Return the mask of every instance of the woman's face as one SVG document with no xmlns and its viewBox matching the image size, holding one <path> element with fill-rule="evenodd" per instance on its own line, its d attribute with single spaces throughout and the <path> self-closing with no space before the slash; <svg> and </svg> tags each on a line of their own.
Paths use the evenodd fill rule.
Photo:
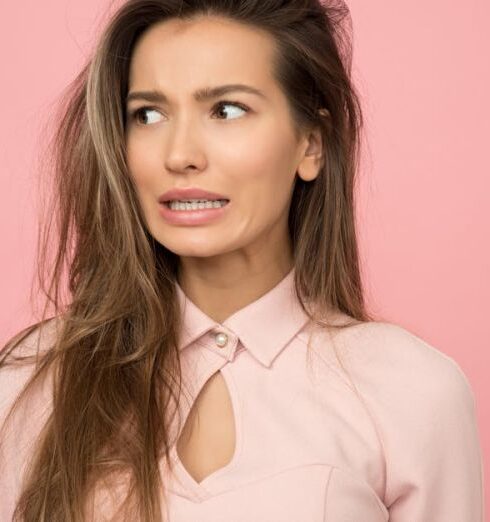
<svg viewBox="0 0 490 522">
<path fill-rule="evenodd" d="M 299 141 L 295 138 L 287 100 L 272 77 L 273 41 L 267 34 L 226 19 L 213 17 L 186 22 L 173 19 L 154 25 L 142 37 L 135 48 L 130 67 L 129 94 L 144 91 L 161 91 L 165 97 L 151 102 L 135 97 L 128 101 L 126 135 L 128 164 L 150 232 L 155 239 L 171 251 L 182 257 L 201 258 L 224 255 L 251 256 L 258 252 L 270 259 L 288 246 L 288 213 L 296 172 L 308 182 L 318 175 L 321 154 L 318 145 L 306 137 Z M 220 194 L 230 202 L 220 211 L 209 211 L 210 219 L 183 223 L 167 219 L 158 198 L 169 189 L 189 187 L 202 189 Z M 262 95 L 236 90 L 215 97 L 195 99 L 194 93 L 204 88 L 210 89 L 229 84 L 243 84 L 259 91 Z"/>
</svg>

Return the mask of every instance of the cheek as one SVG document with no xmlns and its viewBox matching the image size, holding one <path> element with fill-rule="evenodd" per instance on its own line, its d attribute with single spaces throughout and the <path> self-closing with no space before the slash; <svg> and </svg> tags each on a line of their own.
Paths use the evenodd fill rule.
<svg viewBox="0 0 490 522">
<path fill-rule="evenodd" d="M 126 151 L 127 162 L 130 175 L 134 181 L 138 189 L 142 190 L 146 187 L 150 187 L 155 181 L 156 173 L 160 172 L 158 165 L 161 160 L 155 153 L 155 148 L 151 146 L 146 142 L 144 143 L 139 140 L 128 140 Z"/>
<path fill-rule="evenodd" d="M 225 156 L 221 153 L 222 160 L 226 161 L 226 165 L 222 165 L 223 172 L 229 173 L 232 190 L 239 202 L 245 205 L 249 211 L 257 215 L 280 213 L 288 203 L 295 177 L 296 168 L 293 145 L 290 140 L 275 129 L 265 133 L 255 133 L 245 140 L 242 139 L 239 145 L 228 148 Z"/>
</svg>

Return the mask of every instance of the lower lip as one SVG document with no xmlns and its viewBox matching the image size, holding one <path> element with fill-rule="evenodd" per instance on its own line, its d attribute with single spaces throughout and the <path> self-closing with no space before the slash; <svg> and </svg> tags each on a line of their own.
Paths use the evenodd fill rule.
<svg viewBox="0 0 490 522">
<path fill-rule="evenodd" d="M 159 210 L 160 214 L 168 223 L 178 225 L 199 225 L 215 221 L 224 215 L 230 205 L 230 200 L 222 207 L 216 208 L 189 210 L 182 211 L 180 210 L 173 210 L 164 203 L 159 203 Z"/>
</svg>

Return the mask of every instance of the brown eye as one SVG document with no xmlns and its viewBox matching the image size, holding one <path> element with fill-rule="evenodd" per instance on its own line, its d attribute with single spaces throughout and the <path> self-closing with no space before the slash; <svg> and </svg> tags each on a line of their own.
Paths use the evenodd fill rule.
<svg viewBox="0 0 490 522">
<path fill-rule="evenodd" d="M 228 101 L 220 101 L 214 106 L 213 111 L 214 114 L 219 112 L 226 115 L 227 110 L 222 110 L 227 107 L 234 107 L 239 109 L 240 110 L 245 112 L 245 113 L 249 111 L 249 108 L 240 103 Z M 237 119 L 235 118 L 228 118 L 224 117 L 226 118 L 218 118 L 221 119 Z M 233 110 L 231 113 L 233 114 Z"/>
<path fill-rule="evenodd" d="M 140 108 L 135 110 L 132 114 L 132 120 L 134 120 L 138 123 L 140 123 L 147 126 L 147 122 L 142 122 L 139 116 L 143 116 L 147 113 L 157 113 L 159 112 L 155 109 L 151 107 L 142 107 Z M 151 120 L 150 123 L 152 123 Z"/>
</svg>

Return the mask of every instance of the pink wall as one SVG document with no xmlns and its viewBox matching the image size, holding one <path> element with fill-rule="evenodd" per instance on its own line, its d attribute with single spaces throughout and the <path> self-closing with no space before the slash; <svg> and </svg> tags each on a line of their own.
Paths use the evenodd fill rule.
<svg viewBox="0 0 490 522">
<path fill-rule="evenodd" d="M 490 194 L 490 171 L 487 155 L 490 133 L 490 34 L 487 29 L 490 18 L 490 5 L 487 0 L 470 0 L 466 3 L 438 0 L 421 3 L 350 0 L 354 23 L 355 76 L 365 107 L 367 138 L 361 181 L 359 220 L 369 302 L 374 311 L 390 321 L 402 325 L 457 360 L 470 380 L 476 396 L 483 448 L 486 456 L 486 482 L 490 483 L 490 389 L 488 375 L 490 367 L 488 323 L 490 284 L 490 250 L 488 238 Z M 71 2 L 52 0 L 45 2 L 13 2 L 3 7 L 0 19 L 0 58 L 2 65 L 0 108 L 0 224 L 3 241 L 0 270 L 0 343 L 30 321 L 29 294 L 35 240 L 36 206 L 35 175 L 38 145 L 43 139 L 40 129 L 59 92 L 74 75 L 91 45 L 96 26 L 104 20 L 100 1 Z"/>
</svg>

